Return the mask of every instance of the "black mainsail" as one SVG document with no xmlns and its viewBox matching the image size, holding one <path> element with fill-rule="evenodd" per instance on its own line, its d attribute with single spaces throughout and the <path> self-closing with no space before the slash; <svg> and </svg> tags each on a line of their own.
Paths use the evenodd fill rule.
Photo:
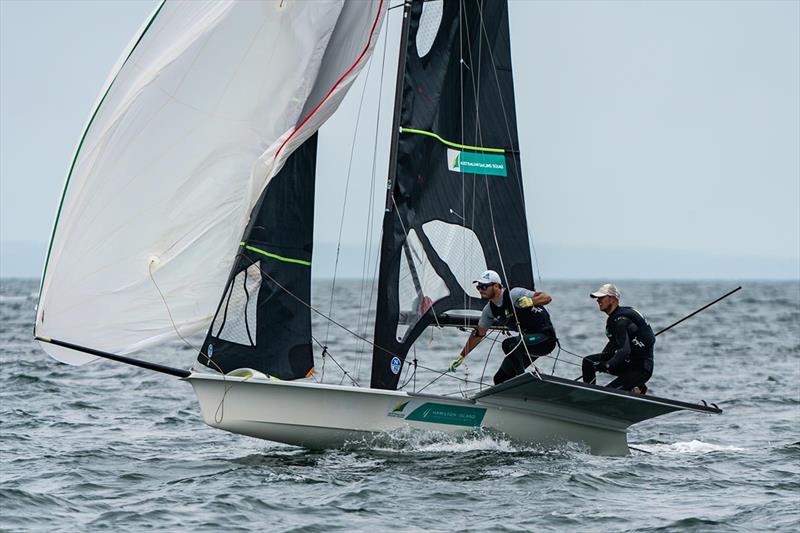
<svg viewBox="0 0 800 533">
<path fill-rule="evenodd" d="M 405 357 L 416 338 L 445 311 L 457 309 L 479 309 L 483 306 L 470 282 L 487 267 L 499 271 L 506 285 L 533 288 L 531 260 L 522 187 L 513 84 L 507 4 L 505 0 L 445 0 L 439 3 L 415 0 L 406 6 L 400 61 L 389 185 L 383 227 L 371 387 L 396 390 Z"/>
<path fill-rule="evenodd" d="M 281 379 L 296 379 L 306 377 L 314 368 L 311 340 L 310 292 L 317 137 L 316 133 L 288 157 L 284 166 L 266 187 L 252 213 L 222 298 L 198 358 L 200 363 L 224 373 L 243 367 L 251 368 Z"/>
</svg>

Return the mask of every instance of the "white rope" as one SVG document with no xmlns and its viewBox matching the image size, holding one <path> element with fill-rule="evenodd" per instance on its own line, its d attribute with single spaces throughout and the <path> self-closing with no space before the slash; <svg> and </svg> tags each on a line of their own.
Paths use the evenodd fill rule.
<svg viewBox="0 0 800 533">
<path fill-rule="evenodd" d="M 148 265 L 148 271 L 150 279 L 157 291 L 163 303 L 171 325 L 177 336 L 189 347 L 195 350 L 200 354 L 204 356 L 209 363 L 213 363 L 214 367 L 224 376 L 224 373 L 220 367 L 207 354 L 202 351 L 202 347 L 197 347 L 184 337 L 180 332 L 175 322 L 166 298 L 154 278 L 152 268 L 156 261 L 152 259 L 151 260 Z"/>
<path fill-rule="evenodd" d="M 161 299 L 167 312 L 170 322 L 177 336 L 188 346 L 196 350 L 199 354 L 203 355 L 208 363 L 212 364 L 222 377 L 224 392 L 215 412 L 214 418 L 216 423 L 222 423 L 224 416 L 224 402 L 228 393 L 237 382 L 227 383 L 226 375 L 218 364 L 209 357 L 206 353 L 202 351 L 202 347 L 196 347 L 185 338 L 180 332 L 176 325 L 168 303 L 153 275 L 152 267 L 157 261 L 151 260 L 148 265 L 148 270 L 149 276 Z"/>
</svg>

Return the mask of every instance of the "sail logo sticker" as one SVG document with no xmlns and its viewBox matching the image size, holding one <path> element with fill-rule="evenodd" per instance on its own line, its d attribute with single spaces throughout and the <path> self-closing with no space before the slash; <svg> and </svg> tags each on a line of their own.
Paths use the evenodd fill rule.
<svg viewBox="0 0 800 533">
<path fill-rule="evenodd" d="M 461 172 L 460 163 L 461 151 L 447 148 L 447 158 L 448 170 L 456 172 Z"/>
<path fill-rule="evenodd" d="M 395 375 L 399 374 L 401 367 L 402 364 L 399 358 L 395 356 L 391 359 L 390 366 L 391 370 Z"/>
<path fill-rule="evenodd" d="M 393 409 L 386 415 L 392 417 L 403 418 L 405 417 L 404 408 L 408 405 L 409 401 L 404 401 L 406 402 L 401 402 L 395 405 Z"/>
<path fill-rule="evenodd" d="M 449 148 L 447 150 L 447 162 L 448 170 L 455 172 L 502 176 L 507 176 L 507 172 L 505 159 L 505 155 L 497 154 L 488 154 L 462 151 Z"/>
</svg>

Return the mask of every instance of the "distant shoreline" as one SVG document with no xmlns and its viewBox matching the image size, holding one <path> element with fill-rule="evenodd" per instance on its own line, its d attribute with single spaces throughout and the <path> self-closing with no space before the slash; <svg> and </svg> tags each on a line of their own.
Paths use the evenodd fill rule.
<svg viewBox="0 0 800 533">
<path fill-rule="evenodd" d="M 546 244 L 536 244 L 533 258 L 535 279 L 552 280 L 657 280 L 661 281 L 720 280 L 787 280 L 800 280 L 800 257 L 763 257 L 748 255 L 722 255 L 709 253 L 624 247 L 611 247 Z M 312 278 L 316 280 L 331 279 L 338 259 L 337 279 L 363 279 L 365 246 L 343 243 L 340 248 L 333 242 L 315 242 L 312 264 Z M 0 278 L 36 279 L 41 275 L 46 249 L 45 244 L 5 241 L 0 243 Z M 371 257 L 367 271 L 371 276 L 375 270 L 375 257 Z"/>
</svg>

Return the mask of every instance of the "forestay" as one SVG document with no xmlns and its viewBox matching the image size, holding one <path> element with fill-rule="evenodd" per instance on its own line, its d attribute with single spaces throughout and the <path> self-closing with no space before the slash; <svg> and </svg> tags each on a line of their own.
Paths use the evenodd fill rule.
<svg viewBox="0 0 800 533">
<path fill-rule="evenodd" d="M 414 0 L 405 32 L 406 40 L 400 44 L 405 53 L 399 74 L 393 154 L 383 231 L 371 387 L 395 390 L 408 349 L 427 326 L 437 323 L 437 316 L 452 309 L 479 310 L 483 305 L 471 281 L 487 267 L 499 271 L 506 286 L 533 287 L 530 250 L 523 199 L 512 74 L 507 6 L 505 1 Z"/>
<path fill-rule="evenodd" d="M 126 50 L 109 79 L 75 152 L 54 226 L 38 304 L 35 334 L 109 352 L 129 353 L 162 341 L 208 328 L 229 274 L 242 236 L 258 197 L 289 155 L 311 136 L 335 109 L 370 54 L 387 7 L 385 2 L 267 0 L 260 2 L 163 2 Z M 44 343 L 45 351 L 63 361 L 81 365 L 94 357 Z"/>
</svg>

